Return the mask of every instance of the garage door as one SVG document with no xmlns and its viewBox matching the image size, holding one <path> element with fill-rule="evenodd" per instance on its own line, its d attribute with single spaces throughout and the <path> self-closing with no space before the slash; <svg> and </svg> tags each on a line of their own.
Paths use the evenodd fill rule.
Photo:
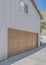
<svg viewBox="0 0 46 65">
<path fill-rule="evenodd" d="M 8 57 L 15 55 L 30 49 L 34 48 L 38 46 L 38 34 L 36 33 L 28 32 L 14 29 L 10 29 L 9 27 L 8 32 Z"/>
</svg>

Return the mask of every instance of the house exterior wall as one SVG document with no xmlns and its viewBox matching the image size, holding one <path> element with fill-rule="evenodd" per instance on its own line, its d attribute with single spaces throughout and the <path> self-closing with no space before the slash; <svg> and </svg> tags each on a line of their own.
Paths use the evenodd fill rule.
<svg viewBox="0 0 46 65">
<path fill-rule="evenodd" d="M 1 27 L 0 30 L 1 30 L 0 33 L 0 61 L 6 59 L 7 57 L 7 46 L 8 48 L 7 39 L 7 29 L 3 27 Z"/>
<path fill-rule="evenodd" d="M 20 0 L 0 0 L 0 17 L 1 15 L 0 20 L 1 20 L 0 25 L 1 30 L 0 31 L 0 60 L 5 59 L 6 59 L 8 55 L 7 51 L 8 53 L 8 39 L 7 41 L 8 37 L 7 39 L 8 35 L 7 29 L 9 28 L 12 28 L 21 30 L 25 30 L 26 31 L 38 33 L 38 44 L 39 42 L 38 47 L 40 43 L 39 39 L 40 39 L 39 35 L 40 37 L 40 16 L 38 14 L 30 1 L 31 0 L 23 0 L 26 4 L 27 2 L 28 8 L 28 12 L 29 10 L 28 14 L 24 13 L 20 8 Z"/>
</svg>

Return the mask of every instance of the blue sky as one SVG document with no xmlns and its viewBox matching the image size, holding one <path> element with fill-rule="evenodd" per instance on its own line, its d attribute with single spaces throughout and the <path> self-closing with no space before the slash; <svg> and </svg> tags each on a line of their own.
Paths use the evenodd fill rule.
<svg viewBox="0 0 46 65">
<path fill-rule="evenodd" d="M 46 0 L 34 0 L 39 10 L 44 11 L 46 11 Z"/>
</svg>

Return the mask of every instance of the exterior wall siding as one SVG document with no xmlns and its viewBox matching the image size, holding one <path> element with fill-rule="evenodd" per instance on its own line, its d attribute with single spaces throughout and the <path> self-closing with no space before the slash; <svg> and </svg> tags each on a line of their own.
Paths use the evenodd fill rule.
<svg viewBox="0 0 46 65">
<path fill-rule="evenodd" d="M 7 39 L 8 35 L 7 29 L 9 28 L 12 28 L 26 31 L 38 33 L 38 42 L 39 42 L 40 28 L 40 18 L 36 11 L 35 12 L 35 8 L 33 7 L 31 2 L 29 1 L 31 0 L 24 0 L 25 4 L 26 2 L 29 8 L 27 9 L 29 10 L 28 14 L 24 13 L 20 8 L 20 0 L 0 0 L 0 17 L 1 15 L 0 22 L 0 29 L 1 27 L 0 34 L 0 60 L 5 59 L 6 59 L 8 55 L 7 51 L 8 53 L 8 39 L 7 41 L 8 37 Z"/>
</svg>

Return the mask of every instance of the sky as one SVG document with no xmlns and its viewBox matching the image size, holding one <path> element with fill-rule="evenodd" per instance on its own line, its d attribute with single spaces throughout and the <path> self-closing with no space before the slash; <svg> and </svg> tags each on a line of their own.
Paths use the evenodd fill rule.
<svg viewBox="0 0 46 65">
<path fill-rule="evenodd" d="M 46 11 L 46 0 L 34 0 L 37 6 L 40 11 Z"/>
</svg>

